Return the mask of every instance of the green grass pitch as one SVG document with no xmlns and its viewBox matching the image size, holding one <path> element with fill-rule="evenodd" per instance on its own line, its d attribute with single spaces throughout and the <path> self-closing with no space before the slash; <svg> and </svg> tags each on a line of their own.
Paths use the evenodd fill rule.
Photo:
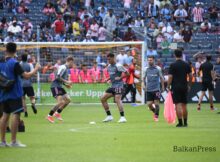
<svg viewBox="0 0 220 162">
<path fill-rule="evenodd" d="M 18 134 L 18 138 L 22 143 L 27 144 L 27 148 L 0 148 L 0 162 L 216 162 L 220 161 L 220 114 L 217 114 L 218 111 L 211 112 L 208 108 L 208 105 L 203 105 L 201 113 L 195 110 L 196 104 L 189 104 L 189 128 L 176 128 L 175 125 L 168 125 L 163 119 L 163 107 L 160 112 L 160 119 L 158 123 L 153 122 L 152 113 L 144 106 L 132 107 L 129 105 L 125 105 L 125 111 L 128 122 L 121 124 L 117 123 L 119 116 L 118 111 L 114 105 L 111 106 L 111 110 L 114 117 L 114 121 L 110 123 L 104 123 L 100 122 L 105 118 L 105 113 L 100 105 L 72 105 L 63 111 L 63 116 L 64 120 L 62 123 L 57 121 L 54 125 L 47 122 L 45 118 L 51 106 L 39 106 L 39 112 L 35 117 L 29 106 L 29 118 L 22 118 L 25 122 L 27 132 Z M 216 152 L 173 152 L 173 146 L 178 146 L 195 147 L 199 146 L 216 148 Z M 94 125 L 88 123 L 92 121 L 96 121 Z M 8 142 L 11 136 L 7 134 Z M 217 103 L 215 106 L 220 107 Z"/>
</svg>

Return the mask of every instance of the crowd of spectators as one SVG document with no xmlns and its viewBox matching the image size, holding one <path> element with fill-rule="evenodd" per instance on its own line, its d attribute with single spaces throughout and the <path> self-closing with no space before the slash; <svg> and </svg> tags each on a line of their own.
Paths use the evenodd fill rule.
<svg viewBox="0 0 220 162">
<path fill-rule="evenodd" d="M 152 45 L 156 48 L 163 48 L 164 44 L 175 42 L 185 42 L 187 43 L 192 41 L 192 36 L 194 31 L 198 31 L 206 33 L 218 32 L 218 21 L 220 9 L 217 6 L 216 2 L 212 1 L 208 7 L 201 2 L 197 2 L 194 4 L 189 4 L 187 0 L 164 0 L 155 2 L 155 0 L 139 0 L 135 1 L 129 0 L 118 1 L 120 6 L 122 6 L 120 12 L 115 12 L 113 8 L 108 7 L 103 0 L 100 6 L 95 6 L 95 5 L 93 0 L 48 0 L 42 8 L 41 13 L 47 18 L 40 24 L 41 32 L 38 40 L 37 37 L 36 30 L 33 30 L 33 22 L 30 21 L 30 12 L 28 6 L 33 0 L 0 0 L 0 8 L 7 8 L 7 11 L 13 13 L 15 16 L 11 18 L 3 17 L 0 23 L 0 41 L 43 41 L 47 42 L 51 41 L 64 42 L 68 42 L 81 41 L 85 42 L 104 41 L 135 41 L 139 39 L 143 39 L 147 36 L 156 44 Z M 141 33 L 142 37 L 137 37 L 136 28 L 144 28 L 145 32 Z M 26 17 L 19 21 L 15 15 L 22 14 Z M 126 31 L 119 29 L 122 27 L 126 27 Z"/>
</svg>

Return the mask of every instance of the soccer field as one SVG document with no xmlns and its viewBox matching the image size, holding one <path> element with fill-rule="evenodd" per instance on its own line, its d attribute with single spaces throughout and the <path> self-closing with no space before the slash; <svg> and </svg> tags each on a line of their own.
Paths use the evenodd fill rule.
<svg viewBox="0 0 220 162">
<path fill-rule="evenodd" d="M 112 113 L 114 117 L 114 121 L 110 123 L 104 123 L 100 122 L 104 119 L 105 114 L 100 105 L 73 105 L 64 110 L 63 115 L 64 120 L 62 123 L 57 121 L 53 125 L 44 119 L 49 110 L 50 106 L 39 106 L 39 113 L 35 116 L 29 108 L 29 117 L 24 119 L 26 127 L 26 133 L 18 133 L 18 138 L 22 143 L 27 144 L 27 148 L 0 148 L 0 161 L 3 162 L 88 162 L 175 162 L 216 162 L 220 161 L 220 114 L 217 114 L 218 111 L 211 112 L 208 105 L 203 105 L 201 113 L 196 111 L 196 105 L 191 104 L 189 107 L 189 128 L 176 128 L 175 125 L 168 125 L 163 118 L 163 109 L 161 109 L 160 122 L 154 123 L 152 117 L 152 113 L 144 106 L 133 107 L 129 105 L 125 105 L 125 111 L 128 122 L 122 124 L 116 123 L 119 118 L 119 113 L 115 106 L 111 106 Z M 199 146 L 212 148 L 207 152 L 201 150 L 198 152 L 174 152 L 174 146 L 198 147 Z M 90 124 L 88 123 L 95 120 L 96 124 Z M 220 105 L 216 103 L 215 107 L 219 107 Z M 8 142 L 10 137 L 7 133 Z M 213 148 L 217 149 L 215 152 Z"/>
</svg>

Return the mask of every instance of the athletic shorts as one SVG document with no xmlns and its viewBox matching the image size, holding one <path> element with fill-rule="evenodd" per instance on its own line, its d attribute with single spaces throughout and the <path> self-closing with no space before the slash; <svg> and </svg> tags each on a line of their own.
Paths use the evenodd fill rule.
<svg viewBox="0 0 220 162">
<path fill-rule="evenodd" d="M 161 95 L 160 91 L 156 91 L 152 92 L 147 92 L 147 101 L 151 101 L 160 100 L 161 96 Z"/>
<path fill-rule="evenodd" d="M 188 90 L 187 88 L 176 88 L 172 90 L 172 95 L 173 101 L 175 104 L 180 103 L 182 103 L 187 104 L 187 100 Z"/>
<path fill-rule="evenodd" d="M 51 88 L 51 91 L 54 98 L 56 98 L 58 96 L 62 96 L 67 94 L 65 90 L 65 89 L 58 87 L 53 87 L 55 88 Z"/>
<path fill-rule="evenodd" d="M 24 108 L 23 110 L 22 99 L 21 97 L 20 99 L 16 99 L 14 100 L 10 99 L 2 102 L 3 106 L 3 112 L 9 114 L 21 114 L 19 113 L 23 112 Z"/>
<path fill-rule="evenodd" d="M 213 91 L 214 90 L 214 86 L 212 82 L 202 82 L 202 91 L 207 91 L 207 88 L 209 91 Z"/>
<path fill-rule="evenodd" d="M 124 88 L 120 87 L 121 88 L 113 88 L 111 87 L 107 89 L 106 92 L 106 93 L 110 93 L 114 95 L 122 95 L 124 92 Z"/>
<path fill-rule="evenodd" d="M 31 97 L 35 96 L 34 90 L 32 86 L 30 87 L 23 87 L 23 96 L 24 96 L 28 95 L 26 96 Z"/>
</svg>

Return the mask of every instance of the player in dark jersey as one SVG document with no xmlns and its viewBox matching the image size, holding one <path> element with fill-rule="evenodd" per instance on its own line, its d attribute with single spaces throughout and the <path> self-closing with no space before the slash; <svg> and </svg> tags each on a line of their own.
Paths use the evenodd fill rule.
<svg viewBox="0 0 220 162">
<path fill-rule="evenodd" d="M 197 110 L 200 111 L 201 109 L 201 104 L 202 100 L 205 95 L 205 93 L 208 89 L 209 96 L 210 108 L 212 110 L 214 110 L 213 101 L 213 95 L 214 87 L 213 83 L 215 79 L 215 75 L 214 68 L 213 64 L 209 61 L 211 61 L 211 56 L 209 55 L 207 56 L 206 57 L 206 62 L 205 62 L 200 66 L 200 70 L 202 73 L 202 92 L 199 98 Z"/>
<path fill-rule="evenodd" d="M 109 98 L 114 97 L 117 105 L 120 112 L 120 116 L 121 116 L 118 122 L 121 123 L 123 123 L 127 121 L 125 117 L 124 116 L 124 111 L 121 98 L 123 93 L 123 88 L 124 84 L 122 79 L 123 79 L 122 73 L 124 72 L 126 75 L 127 76 L 129 75 L 126 69 L 121 65 L 116 63 L 114 54 L 111 53 L 107 55 L 107 59 L 109 63 L 107 69 L 110 76 L 107 80 L 106 78 L 106 82 L 110 80 L 112 85 L 111 86 L 111 87 L 107 89 L 105 93 L 101 98 L 101 102 L 106 112 L 107 116 L 103 121 L 104 122 L 108 122 L 113 120 L 113 118 L 109 109 L 109 107 L 107 101 Z"/>
<path fill-rule="evenodd" d="M 71 102 L 71 100 L 69 96 L 66 92 L 62 85 L 63 85 L 68 88 L 71 88 L 73 82 L 69 81 L 68 69 L 72 67 L 74 62 L 74 60 L 72 56 L 68 56 L 66 60 L 66 64 L 60 66 L 57 71 L 55 80 L 52 82 L 51 87 L 51 91 L 53 95 L 54 99 L 55 97 L 57 101 L 57 103 L 52 109 L 49 113 L 46 119 L 50 122 L 54 124 L 54 120 L 53 116 L 57 118 L 57 119 L 61 121 L 63 120 L 60 114 L 61 114 L 62 110 Z"/>
<path fill-rule="evenodd" d="M 168 84 L 168 86 L 169 90 L 171 85 L 172 96 L 176 109 L 176 113 L 178 118 L 178 122 L 180 122 L 175 126 L 180 127 L 186 127 L 188 126 L 187 121 L 188 116 L 187 107 L 187 94 L 191 87 L 192 79 L 191 69 L 189 65 L 190 64 L 188 64 L 182 60 L 182 51 L 178 49 L 173 53 L 175 53 L 176 61 L 170 65 L 169 71 Z M 187 76 L 189 76 L 189 83 L 187 83 Z M 183 122 L 184 119 L 184 124 Z"/>
<path fill-rule="evenodd" d="M 30 98 L 32 110 L 33 110 L 34 114 L 37 114 L 37 110 L 35 104 L 35 96 L 34 89 L 32 85 L 32 81 L 30 77 L 29 79 L 22 78 L 23 95 L 22 101 L 23 99 L 23 105 L 24 109 L 25 117 L 28 117 L 27 107 L 26 103 L 25 99 L 26 101 L 26 95 Z M 34 70 L 34 69 L 33 65 L 27 62 L 27 56 L 28 55 L 24 54 L 22 56 L 22 62 L 21 60 L 20 64 L 22 68 L 25 72 L 30 72 Z"/>
</svg>

